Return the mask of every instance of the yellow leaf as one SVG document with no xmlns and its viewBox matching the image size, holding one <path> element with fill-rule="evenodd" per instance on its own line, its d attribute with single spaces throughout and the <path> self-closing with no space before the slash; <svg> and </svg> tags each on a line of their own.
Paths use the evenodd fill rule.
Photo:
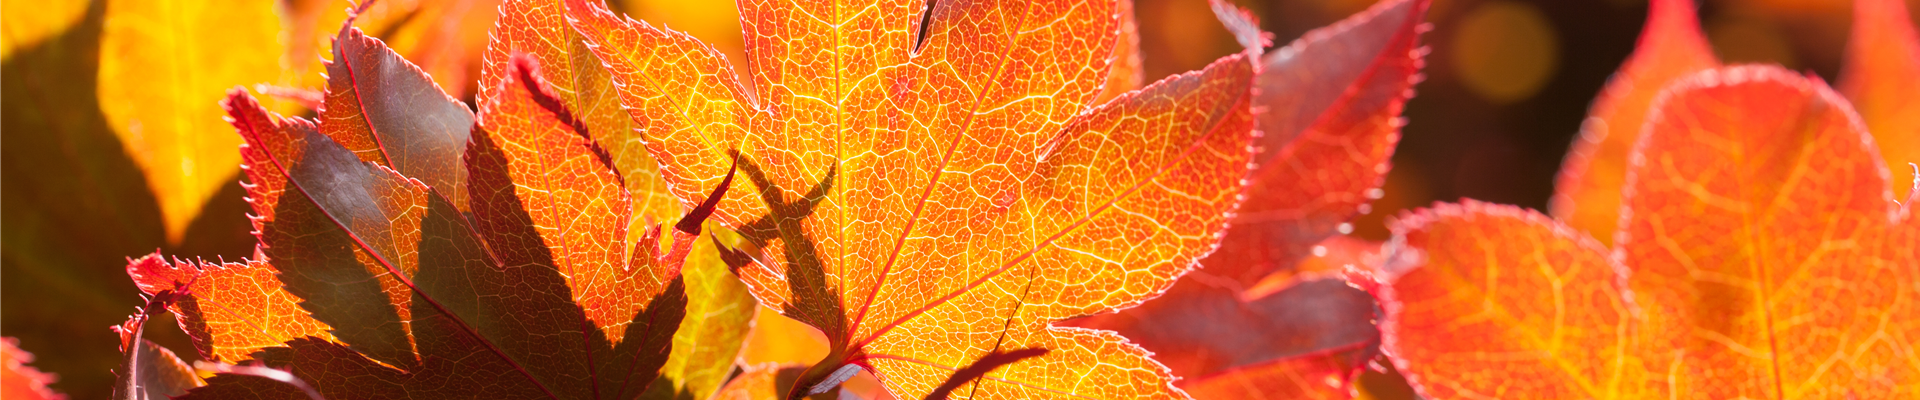
<svg viewBox="0 0 1920 400">
<path fill-rule="evenodd" d="M 147 181 L 159 201 L 169 243 L 177 243 L 204 203 L 224 184 L 236 178 L 241 140 L 221 118 L 224 113 L 218 104 L 228 89 L 238 85 L 284 82 L 279 20 L 270 1 L 116 0 L 108 3 L 100 56 L 98 92 L 101 108 L 122 143 L 146 175 Z"/>
</svg>

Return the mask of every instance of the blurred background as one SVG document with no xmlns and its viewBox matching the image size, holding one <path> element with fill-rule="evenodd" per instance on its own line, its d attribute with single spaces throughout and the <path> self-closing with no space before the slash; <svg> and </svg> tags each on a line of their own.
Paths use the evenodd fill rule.
<svg viewBox="0 0 1920 400">
<path fill-rule="evenodd" d="M 0 336 L 19 337 L 20 347 L 39 356 L 33 365 L 61 377 L 52 387 L 80 399 L 107 397 L 118 353 L 116 336 L 107 328 L 124 320 L 143 301 L 123 270 L 127 259 L 160 250 L 174 256 L 239 260 L 251 254 L 253 243 L 238 178 L 227 177 L 189 222 L 171 224 L 162 218 L 161 201 L 125 141 L 102 109 L 97 87 L 105 1 L 48 0 L 1 2 L 0 135 Z M 1603 83 L 1633 49 L 1648 8 L 1644 0 L 1435 0 L 1428 19 L 1436 28 L 1422 38 L 1432 50 L 1417 95 L 1405 108 L 1406 125 L 1385 195 L 1356 226 L 1356 236 L 1385 239 L 1384 218 L 1401 210 L 1464 197 L 1545 210 L 1561 160 Z M 1835 80 L 1850 25 L 1849 0 L 1701 0 L 1702 27 L 1724 62 L 1775 63 Z M 434 76 L 450 92 L 471 101 L 479 60 L 498 0 L 393 0 L 378 4 L 358 26 L 387 41 Z M 1197 68 L 1239 48 L 1215 20 L 1205 0 L 1136 0 L 1148 81 Z M 304 75 L 281 82 L 292 87 L 317 88 L 318 60 L 330 49 L 324 40 L 341 19 L 346 0 L 281 0 L 277 7 L 285 27 L 283 64 Z M 614 0 L 615 10 L 693 34 L 740 59 L 738 14 L 717 2 Z M 1279 47 L 1310 31 L 1367 8 L 1373 0 L 1236 0 L 1256 13 Z M 748 350 L 747 361 L 816 360 L 820 355 L 773 348 L 757 337 Z M 178 329 L 154 329 L 149 338 L 173 349 L 191 349 Z M 153 326 L 172 326 L 171 315 L 161 315 Z M 1909 10 L 1920 11 L 1920 0 L 1909 0 Z"/>
</svg>

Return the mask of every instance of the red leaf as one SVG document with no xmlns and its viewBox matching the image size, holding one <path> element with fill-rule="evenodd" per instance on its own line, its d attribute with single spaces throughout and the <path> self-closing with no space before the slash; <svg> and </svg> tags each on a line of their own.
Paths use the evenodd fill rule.
<svg viewBox="0 0 1920 400">
<path fill-rule="evenodd" d="M 1266 112 L 1260 117 L 1255 172 L 1249 179 L 1249 191 L 1219 249 L 1203 260 L 1203 272 L 1247 286 L 1306 257 L 1311 246 L 1336 233 L 1379 195 L 1403 121 L 1400 115 L 1424 64 L 1418 39 L 1429 2 L 1422 0 L 1386 1 L 1331 26 L 1312 31 L 1291 44 L 1267 55 L 1258 79 L 1258 103 Z"/>
<path fill-rule="evenodd" d="M 1259 365 L 1344 365 L 1341 385 L 1307 384 L 1253 376 L 1229 377 L 1222 381 L 1283 386 L 1210 386 L 1208 393 L 1223 398 L 1286 391 L 1344 398 L 1351 392 L 1344 385 L 1371 354 L 1378 335 L 1372 325 L 1375 307 L 1371 298 L 1335 279 L 1299 275 L 1311 251 L 1377 197 L 1401 123 L 1399 113 L 1419 78 L 1423 52 L 1418 45 L 1427 1 L 1388 1 L 1331 26 L 1310 32 L 1290 45 L 1267 55 L 1258 79 L 1258 100 L 1266 111 L 1258 123 L 1263 134 L 1246 198 L 1219 248 L 1201 262 L 1205 268 L 1182 280 L 1161 298 L 1134 309 L 1072 321 L 1069 325 L 1116 330 L 1154 353 L 1178 375 L 1191 379 Z M 1234 7 L 1216 2 L 1215 9 L 1245 44 L 1258 46 L 1264 39 L 1248 15 Z M 1358 349 L 1331 359 L 1324 351 L 1336 348 Z M 1346 246 L 1337 255 L 1369 251 L 1362 246 Z M 1316 360 L 1275 361 L 1298 356 Z M 1278 373 L 1271 371 L 1248 371 L 1252 374 Z"/>
<path fill-rule="evenodd" d="M 52 391 L 47 386 L 58 379 L 53 374 L 45 373 L 27 365 L 34 360 L 33 354 L 21 350 L 17 345 L 18 339 L 10 337 L 0 338 L 0 398 L 16 400 L 64 400 L 66 396 Z"/>
</svg>

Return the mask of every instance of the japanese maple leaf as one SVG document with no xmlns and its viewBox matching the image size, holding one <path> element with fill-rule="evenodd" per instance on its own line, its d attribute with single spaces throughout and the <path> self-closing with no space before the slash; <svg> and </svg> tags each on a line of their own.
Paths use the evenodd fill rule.
<svg viewBox="0 0 1920 400">
<path fill-rule="evenodd" d="M 748 236 L 753 263 L 736 270 L 759 301 L 825 332 L 832 350 L 789 391 L 790 397 L 827 390 L 862 367 L 871 371 L 903 399 L 924 396 L 959 367 L 995 350 L 1045 348 L 1049 354 L 1003 367 L 961 391 L 976 397 L 1051 397 L 1142 398 L 1180 396 L 1165 368 L 1112 332 L 1049 326 L 1053 321 L 1132 306 L 1164 290 L 1215 242 L 1247 169 L 1252 122 L 1249 87 L 1255 67 L 1246 54 L 1229 56 L 1201 71 L 1175 76 L 1102 104 L 1091 104 L 1109 73 L 1119 18 L 1112 2 L 892 2 L 850 3 L 741 2 L 740 11 L 748 44 L 749 84 L 742 85 L 721 55 L 686 35 L 616 16 L 596 5 L 574 0 L 568 7 L 573 23 L 612 71 L 622 102 L 639 126 L 618 140 L 642 142 L 660 162 L 670 191 L 687 204 L 700 199 L 695 188 L 711 186 L 735 157 L 749 183 L 721 201 L 716 219 Z"/>
<path fill-rule="evenodd" d="M 1522 398 L 1911 398 L 1920 394 L 1920 366 L 1911 353 L 1920 336 L 1912 318 L 1920 313 L 1920 286 L 1912 279 L 1920 262 L 1920 222 L 1912 214 L 1911 201 L 1895 202 L 1875 141 L 1844 99 L 1820 82 L 1774 67 L 1741 66 L 1714 69 L 1682 77 L 1655 101 L 1630 159 L 1618 233 L 1611 251 L 1568 224 L 1515 208 L 1472 202 L 1439 205 L 1396 221 L 1393 253 L 1377 290 L 1388 308 L 1385 348 L 1418 389 L 1431 398 L 1501 397 Z"/>
<path fill-rule="evenodd" d="M 1151 351 L 1184 380 L 1181 387 L 1209 386 L 1207 397 L 1239 397 L 1286 392 L 1340 398 L 1349 397 L 1349 388 L 1325 383 L 1349 381 L 1370 356 L 1377 337 L 1372 326 L 1375 308 L 1369 295 L 1346 287 L 1338 274 L 1311 276 L 1300 265 L 1315 249 L 1363 250 L 1322 241 L 1343 232 L 1341 226 L 1365 211 L 1367 202 L 1377 197 L 1402 122 L 1398 116 L 1419 77 L 1423 52 L 1417 44 L 1427 1 L 1388 1 L 1328 27 L 1312 31 L 1288 46 L 1265 56 L 1255 104 L 1265 108 L 1258 125 L 1262 133 L 1246 200 L 1234 216 L 1221 247 L 1201 261 L 1203 268 L 1184 277 L 1165 295 L 1138 308 L 1072 321 L 1075 326 L 1115 330 Z M 1257 24 L 1235 7 L 1215 1 L 1215 10 L 1241 38 L 1258 37 Z M 1282 281 L 1264 289 L 1263 279 Z M 1274 375 L 1296 376 L 1301 379 L 1270 379 Z M 1296 356 L 1328 360 L 1290 360 Z M 1209 385 L 1209 379 L 1233 384 Z"/>
<path fill-rule="evenodd" d="M 328 97 L 353 99 L 321 110 L 320 125 L 268 113 L 242 91 L 234 92 L 227 103 L 234 125 L 249 144 L 243 148 L 261 244 L 258 256 L 244 264 L 166 263 L 156 255 L 135 261 L 128 270 L 145 291 L 187 293 L 174 310 L 205 355 L 215 359 L 251 359 L 285 369 L 332 397 L 473 397 L 634 398 L 648 388 L 665 362 L 686 302 L 680 268 L 714 203 L 692 210 L 673 230 L 670 248 L 662 252 L 660 227 L 629 241 L 627 193 L 605 152 L 589 141 L 586 129 L 539 78 L 536 60 L 522 57 L 482 105 L 478 122 L 434 87 L 427 77 L 376 41 L 343 27 L 334 65 L 346 73 L 329 76 L 349 83 Z M 190 398 L 256 397 L 268 392 L 298 397 L 292 386 L 257 376 L 222 374 L 189 393 Z M 468 211 L 444 193 L 463 191 L 473 200 Z M 469 137 L 464 145 L 443 146 L 447 137 Z M 412 114 L 395 101 L 415 101 Z M 458 112 L 436 113 L 444 103 Z"/>
<path fill-rule="evenodd" d="M 581 35 L 567 23 L 565 4 L 558 0 L 509 0 L 502 3 L 485 53 L 480 74 L 480 99 L 501 96 L 501 83 L 511 75 L 511 57 L 521 53 L 538 60 L 548 73 L 543 74 L 560 105 L 571 112 L 588 132 L 630 132 L 637 124 L 621 106 L 608 71 L 591 53 Z M 688 296 L 687 314 L 701 317 L 687 319 L 674 337 L 675 346 L 664 373 L 676 385 L 655 385 L 648 390 L 669 393 L 678 391 L 695 398 L 706 398 L 726 380 L 751 328 L 757 305 L 741 282 L 731 274 L 714 246 L 701 246 L 688 255 L 685 268 Z M 631 215 L 623 242 L 633 243 L 658 221 L 673 221 L 686 212 L 677 199 L 666 191 L 666 185 L 651 154 L 639 142 L 618 140 L 626 135 L 595 134 L 593 138 L 613 166 L 630 200 L 628 209 L 612 210 Z"/>
<path fill-rule="evenodd" d="M 128 272 L 149 296 L 171 288 L 185 294 L 171 308 L 180 315 L 179 324 L 193 339 L 202 358 L 219 361 L 243 360 L 257 350 L 303 336 L 347 336 L 364 352 L 398 360 L 412 351 L 402 327 L 411 315 L 405 284 L 388 274 L 378 274 L 376 291 L 385 292 L 397 306 L 381 328 L 326 327 L 321 321 L 342 321 L 367 316 L 364 309 L 337 307 L 339 291 L 279 291 L 276 270 L 315 271 L 303 266 L 363 264 L 366 271 L 384 271 L 372 254 L 354 254 L 350 247 L 320 248 L 303 245 L 314 230 L 329 231 L 334 222 L 321 218 L 301 218 L 281 223 L 279 211 L 290 173 L 261 166 L 249 169 L 248 196 L 261 245 L 250 261 L 235 263 L 180 262 L 172 266 L 156 255 L 129 264 Z M 250 143 L 249 150 L 241 152 L 250 165 L 276 166 L 272 154 L 298 155 L 308 129 L 324 134 L 334 145 L 345 149 L 356 159 L 395 169 L 465 203 L 465 167 L 459 163 L 473 122 L 472 111 L 444 94 L 416 68 L 386 48 L 384 44 L 344 25 L 336 39 L 329 88 L 317 125 L 298 118 L 282 122 L 260 115 L 248 114 L 245 100 L 231 105 L 234 122 L 270 126 L 287 125 L 289 140 Z M 212 306 L 233 309 L 202 313 L 199 300 L 219 296 Z M 302 301 L 320 310 L 319 321 L 295 303 Z M 201 290 L 177 290 L 177 283 L 191 284 Z M 242 139 L 258 139 L 243 127 Z M 392 246 L 389 240 L 367 244 L 371 246 Z M 245 315 L 231 310 L 251 310 L 261 314 Z M 245 291 L 207 288 L 251 287 Z M 410 272 L 412 264 L 403 262 L 399 269 Z M 375 221 L 349 221 L 343 223 L 379 224 Z"/>
</svg>

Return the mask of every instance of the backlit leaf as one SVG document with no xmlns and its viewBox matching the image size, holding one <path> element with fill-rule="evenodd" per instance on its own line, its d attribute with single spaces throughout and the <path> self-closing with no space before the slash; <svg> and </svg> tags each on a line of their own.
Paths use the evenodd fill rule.
<svg viewBox="0 0 1920 400">
<path fill-rule="evenodd" d="M 1621 194 L 1629 164 L 1628 155 L 1639 135 L 1652 102 L 1668 83 L 1684 75 L 1720 65 L 1699 27 L 1693 0 L 1652 0 L 1647 21 L 1634 52 L 1612 77 L 1590 110 L 1589 114 L 1565 159 L 1555 183 L 1555 194 L 1551 202 L 1551 214 L 1607 244 L 1611 242 L 1618 222 Z"/>
<path fill-rule="evenodd" d="M 1138 89 L 1145 84 L 1143 59 L 1140 53 L 1140 38 L 1137 21 L 1132 0 L 1118 0 L 1116 4 L 1119 17 L 1118 35 L 1114 47 L 1108 74 L 1103 87 L 1091 104 L 1103 104 L 1125 93 Z"/>
<path fill-rule="evenodd" d="M 343 27 L 333 41 L 332 60 L 326 63 L 328 79 L 325 98 L 318 123 L 321 132 L 352 151 L 362 160 L 386 166 L 435 188 L 461 208 L 467 210 L 466 171 L 460 160 L 469 138 L 468 133 L 474 122 L 473 112 L 464 104 L 447 95 L 419 68 L 390 49 L 380 40 L 367 36 L 358 29 Z"/>
<path fill-rule="evenodd" d="M 245 356 L 290 373 L 331 398 L 402 397 L 476 397 L 635 398 L 656 382 L 687 304 L 680 265 L 698 239 L 700 217 L 693 217 L 671 232 L 671 246 L 663 251 L 660 227 L 654 226 L 627 250 L 625 192 L 608 159 L 585 135 L 584 126 L 552 95 L 531 57 L 517 57 L 493 96 L 483 99 L 480 119 L 464 156 L 467 182 L 476 201 L 471 216 L 456 208 L 437 188 L 361 158 L 302 120 L 269 114 L 242 91 L 233 92 L 228 103 L 236 127 L 246 139 L 249 177 L 265 259 L 281 285 L 248 288 L 269 298 L 291 294 L 334 338 L 301 336 Z M 188 398 L 304 397 L 298 386 L 257 374 L 217 374 Z M 208 273 L 162 266 L 131 267 L 137 282 L 148 285 L 164 282 L 196 295 L 199 304 L 227 302 L 237 288 L 196 287 Z M 182 321 L 211 319 L 184 315 Z"/>
<path fill-rule="evenodd" d="M 674 385 L 657 384 L 649 388 L 649 395 L 658 392 L 686 393 L 696 398 L 703 398 L 714 393 L 727 381 L 753 329 L 758 306 L 738 277 L 734 276 L 721 261 L 718 246 L 696 246 L 687 258 L 683 269 L 688 299 L 686 318 L 674 335 L 672 351 L 661 373 L 664 378 L 673 380 Z M 716 235 L 718 229 L 708 231 Z"/>
<path fill-rule="evenodd" d="M 18 340 L 13 337 L 0 338 L 0 398 L 24 400 L 46 400 L 65 399 L 66 397 L 50 390 L 46 385 L 58 379 L 54 376 L 27 365 L 35 359 L 33 355 L 18 348 L 16 344 Z"/>
<path fill-rule="evenodd" d="M 721 202 L 717 219 L 747 236 L 760 261 L 737 270 L 760 301 L 826 333 L 832 350 L 791 389 L 800 394 L 850 364 L 870 369 L 899 397 L 922 397 L 956 368 L 996 349 L 1034 347 L 1052 350 L 1047 356 L 996 371 L 971 389 L 976 396 L 1155 397 L 1177 395 L 1162 367 L 1112 333 L 1046 326 L 1056 320 L 1134 305 L 1166 288 L 1211 244 L 1244 176 L 1251 125 L 1248 89 L 1253 68 L 1244 55 L 1231 56 L 1199 72 L 1177 76 L 1099 106 L 1090 104 L 1108 76 L 1119 19 L 1113 4 L 986 3 L 898 1 L 876 4 L 740 3 L 754 90 L 746 90 L 719 53 L 682 34 L 623 18 L 590 6 L 569 7 L 576 24 L 621 86 L 621 99 L 642 129 L 616 133 L 644 143 L 661 164 L 671 191 L 686 205 L 702 199 L 698 188 L 716 183 L 736 153 L 748 183 Z"/>
<path fill-rule="evenodd" d="M 200 358 L 220 362 L 236 362 L 265 347 L 277 346 L 294 338 L 312 336 L 332 340 L 328 328 L 299 306 L 299 299 L 281 288 L 275 270 L 258 255 L 245 262 L 211 263 L 200 261 L 168 261 L 156 253 L 129 262 L 128 273 L 143 292 L 150 296 L 173 290 L 179 296 L 167 308 L 174 312 L 181 329 L 192 337 Z"/>
<path fill-rule="evenodd" d="M 491 33 L 492 39 L 482 59 L 480 99 L 499 97 L 513 55 L 523 53 L 537 60 L 550 72 L 543 74 L 559 103 L 578 119 L 587 132 L 570 132 L 558 139 L 572 140 L 589 139 L 594 148 L 568 147 L 595 152 L 594 157 L 609 157 L 617 180 L 593 182 L 598 194 L 572 195 L 573 201 L 619 199 L 618 212 L 605 215 L 631 216 L 621 221 L 598 221 L 574 225 L 577 229 L 590 225 L 602 230 L 618 229 L 620 237 L 603 237 L 609 243 L 625 243 L 614 248 L 618 252 L 639 244 L 647 230 L 659 222 L 677 219 L 685 209 L 667 192 L 655 161 L 639 142 L 614 140 L 635 129 L 632 117 L 618 104 L 613 81 L 566 19 L 566 5 L 559 1 L 511 0 L 502 4 L 501 17 Z M 728 272 L 716 249 L 702 245 L 687 258 L 688 318 L 674 338 L 674 352 L 663 373 L 675 383 L 649 388 L 654 393 L 685 393 L 699 399 L 712 393 L 725 380 L 749 330 L 756 306 L 742 283 Z M 570 215 L 564 213 L 540 216 L 543 227 Z M 627 316 L 616 310 L 599 318 L 619 319 Z M 567 178 L 568 171 L 556 170 L 547 172 L 555 178 Z M 523 152 L 547 149 L 539 145 L 517 150 Z M 574 280 L 576 287 L 592 280 Z M 497 115 L 511 116 L 519 113 L 505 112 Z M 603 166 L 586 169 L 606 171 Z M 624 224 L 616 228 L 605 223 Z"/>
<path fill-rule="evenodd" d="M 179 243 L 188 225 L 220 187 L 232 181 L 241 159 L 233 150 L 241 143 L 219 119 L 219 101 L 229 87 L 262 83 L 284 84 L 290 78 L 281 67 L 280 21 L 271 1 L 248 1 L 229 4 L 187 0 L 136 1 L 108 0 L 100 57 L 98 91 L 101 110 L 142 171 L 159 202 L 169 243 Z"/>
<path fill-rule="evenodd" d="M 1912 244 L 1918 227 L 1909 208 L 1895 202 L 1870 136 L 1845 101 L 1821 83 L 1778 68 L 1742 66 L 1709 70 L 1681 78 L 1657 100 L 1631 159 L 1619 237 L 1612 252 L 1565 224 L 1513 208 L 1472 203 L 1440 206 L 1395 224 L 1400 264 L 1391 263 L 1380 293 L 1388 305 L 1387 351 L 1428 397 L 1647 398 L 1687 395 L 1705 398 L 1910 398 L 1920 393 L 1920 365 L 1907 355 L 1920 333 L 1907 316 L 1920 315 L 1920 289 L 1911 278 L 1920 259 Z"/>
<path fill-rule="evenodd" d="M 1912 171 L 1911 163 L 1920 163 L 1920 96 L 1920 46 L 1920 42 L 1905 4 L 1899 0 L 1855 0 L 1854 5 L 1853 29 L 1842 74 L 1837 89 L 1849 99 L 1873 135 L 1881 155 L 1896 178 Z M 1911 187 L 1895 184 L 1894 193 L 1900 199 L 1909 195 Z"/>
<path fill-rule="evenodd" d="M 1201 377 L 1181 384 L 1184 390 L 1198 398 L 1218 399 L 1235 398 L 1262 399 L 1353 399 L 1352 376 L 1364 366 L 1355 363 L 1362 357 L 1352 353 L 1372 353 L 1346 350 L 1337 352 L 1271 360 L 1266 362 L 1227 370 L 1217 375 Z"/>
<path fill-rule="evenodd" d="M 1344 348 L 1369 355 L 1376 340 L 1373 299 L 1337 280 L 1342 265 L 1329 265 L 1328 271 L 1306 274 L 1316 246 L 1327 255 L 1321 240 L 1340 233 L 1340 226 L 1359 214 L 1378 193 L 1401 125 L 1400 112 L 1419 79 L 1423 52 L 1418 43 L 1427 1 L 1388 1 L 1333 25 L 1307 33 L 1304 37 L 1265 56 L 1265 64 L 1258 76 L 1259 104 L 1266 108 L 1258 125 L 1263 134 L 1247 196 L 1220 247 L 1201 262 L 1204 268 L 1184 278 L 1162 297 L 1134 309 L 1072 321 L 1073 326 L 1115 330 L 1152 352 L 1178 375 L 1190 379 L 1242 369 L 1326 364 L 1308 360 L 1275 361 L 1291 357 L 1319 358 L 1327 349 Z M 1296 385 L 1269 377 L 1221 378 L 1238 384 L 1209 386 L 1209 395 L 1231 399 L 1287 391 L 1340 398 L 1351 392 L 1346 386 L 1367 355 L 1347 355 L 1334 363 L 1353 367 L 1333 374 L 1340 384 Z M 1249 15 L 1230 5 L 1215 2 L 1215 10 L 1246 44 L 1256 45 L 1264 39 Z M 1365 252 L 1363 245 L 1339 246 L 1339 255 Z M 1283 387 L 1266 387 L 1262 384 L 1289 384 Z"/>
<path fill-rule="evenodd" d="M 1428 1 L 1385 1 L 1336 24 L 1310 32 L 1290 45 L 1267 54 L 1259 79 L 1259 105 L 1266 107 L 1258 125 L 1262 133 L 1246 200 L 1237 213 L 1220 249 L 1204 259 L 1202 272 L 1250 286 L 1255 282 L 1306 257 L 1312 246 L 1337 232 L 1354 217 L 1362 214 L 1370 201 L 1379 197 L 1403 120 L 1399 115 L 1420 77 L 1424 52 L 1418 41 Z"/>
</svg>

